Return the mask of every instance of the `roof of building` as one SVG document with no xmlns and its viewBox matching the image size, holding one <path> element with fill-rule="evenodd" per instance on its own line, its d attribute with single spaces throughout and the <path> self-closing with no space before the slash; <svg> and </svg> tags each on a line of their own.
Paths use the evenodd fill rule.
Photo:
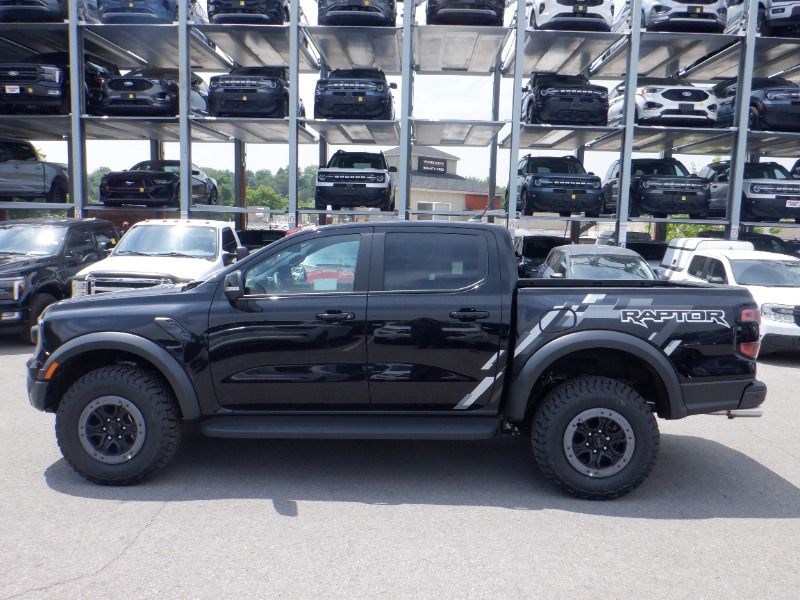
<svg viewBox="0 0 800 600">
<path fill-rule="evenodd" d="M 432 158 L 440 158 L 450 160 L 460 160 L 460 157 L 450 154 L 429 146 L 413 145 L 412 148 L 412 154 L 421 155 Z M 384 152 L 384 156 L 399 156 L 400 152 L 400 147 L 394 147 Z"/>
<path fill-rule="evenodd" d="M 479 194 L 488 194 L 488 187 L 485 183 L 465 178 L 461 176 L 452 174 L 434 174 L 422 173 L 418 171 L 412 171 L 411 175 L 412 179 L 411 188 L 422 189 L 428 189 Z"/>
</svg>

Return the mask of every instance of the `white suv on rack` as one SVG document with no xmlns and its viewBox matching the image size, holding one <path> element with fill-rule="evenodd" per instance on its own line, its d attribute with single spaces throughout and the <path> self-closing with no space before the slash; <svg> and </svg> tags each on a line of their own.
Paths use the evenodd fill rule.
<svg viewBox="0 0 800 600">
<path fill-rule="evenodd" d="M 727 0 L 642 0 L 642 29 L 650 31 L 660 30 L 689 32 L 696 31 L 707 31 L 722 33 L 725 29 L 728 16 Z M 615 31 L 627 28 L 630 16 L 630 0 L 625 0 L 623 7 L 618 14 L 613 27 Z"/>
<path fill-rule="evenodd" d="M 759 0 L 757 20 L 757 31 L 763 36 L 783 35 L 788 31 L 800 32 L 800 0 Z M 748 0 L 729 0 L 728 5 L 728 17 L 726 33 L 737 33 L 746 27 L 748 8 Z"/>
<path fill-rule="evenodd" d="M 558 29 L 577 30 L 610 31 L 614 15 L 614 0 L 528 0 L 527 5 L 531 7 L 529 19 L 530 27 L 534 29 Z"/>
<path fill-rule="evenodd" d="M 707 91 L 676 79 L 652 78 L 638 78 L 635 99 L 635 122 L 639 124 L 679 125 L 713 127 L 716 120 L 717 100 L 715 96 Z M 609 125 L 622 123 L 624 112 L 625 85 L 621 83 L 609 94 L 609 106 L 608 121 Z"/>
</svg>

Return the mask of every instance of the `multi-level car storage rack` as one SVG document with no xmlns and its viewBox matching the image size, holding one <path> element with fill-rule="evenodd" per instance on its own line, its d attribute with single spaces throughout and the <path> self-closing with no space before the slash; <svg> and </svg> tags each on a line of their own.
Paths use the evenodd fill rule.
<svg viewBox="0 0 800 600">
<path fill-rule="evenodd" d="M 416 1 L 404 3 L 400 27 L 327 27 L 304 24 L 299 0 L 292 1 L 288 25 L 190 24 L 186 3 L 180 2 L 177 23 L 164 25 L 100 25 L 79 23 L 77 2 L 70 3 L 68 22 L 52 24 L 0 23 L 0 59 L 18 59 L 32 52 L 70 50 L 71 106 L 82 107 L 83 51 L 91 52 L 127 69 L 144 65 L 179 67 L 181 99 L 177 118 L 90 116 L 77 109 L 64 116 L 0 115 L 0 137 L 68 141 L 71 175 L 70 203 L 0 202 L 0 209 L 62 209 L 80 217 L 102 213 L 103 208 L 86 203 L 86 140 L 150 140 L 152 158 L 161 156 L 164 141 L 179 142 L 183 173 L 190 172 L 192 142 L 234 143 L 236 206 L 191 206 L 190 177 L 182 178 L 179 208 L 139 209 L 143 215 L 240 214 L 265 208 L 246 207 L 243 186 L 247 144 L 273 144 L 287 154 L 290 177 L 288 212 L 290 223 L 313 219 L 315 211 L 298 207 L 298 145 L 319 143 L 321 162 L 327 156 L 327 145 L 400 145 L 396 218 L 414 218 L 425 212 L 409 209 L 411 144 L 434 146 L 482 146 L 490 149 L 489 198 L 495 198 L 498 149 L 510 151 L 508 212 L 497 206 L 486 215 L 516 221 L 516 164 L 520 149 L 572 151 L 581 159 L 587 151 L 615 152 L 627 166 L 634 152 L 731 156 L 732 169 L 728 217 L 701 222 L 727 226 L 734 239 L 742 225 L 789 227 L 795 223 L 739 223 L 744 162 L 761 156 L 800 157 L 800 133 L 749 131 L 745 125 L 720 130 L 644 126 L 633 123 L 636 76 L 666 76 L 677 74 L 693 82 L 708 83 L 721 78 L 738 76 L 741 83 L 740 100 L 749 98 L 751 77 L 778 74 L 796 81 L 800 79 L 800 39 L 761 37 L 756 32 L 756 4 L 751 3 L 746 30 L 732 34 L 640 32 L 641 0 L 633 0 L 630 28 L 612 33 L 528 30 L 524 2 L 510 3 L 515 14 L 511 27 L 415 25 Z M 620 127 L 551 126 L 521 124 L 520 109 L 523 78 L 534 70 L 586 75 L 594 80 L 626 81 L 625 119 Z M 226 71 L 233 65 L 286 65 L 291 76 L 288 119 L 217 118 L 192 116 L 188 107 L 189 71 Z M 361 66 L 380 67 L 389 75 L 401 75 L 401 86 L 395 98 L 399 118 L 393 121 L 303 121 L 298 113 L 299 73 L 326 73 L 329 69 Z M 429 120 L 414 116 L 414 81 L 428 74 L 485 75 L 493 81 L 493 100 L 488 120 Z M 662 223 L 686 219 L 627 218 L 630 171 L 623 168 L 618 213 L 598 220 L 618 224 L 622 239 L 629 223 L 639 221 Z M 500 115 L 501 78 L 513 78 L 513 103 L 510 115 Z M 521 219 L 571 221 L 576 227 L 598 219 L 538 215 Z M 739 102 L 737 123 L 747 123 L 747 102 Z M 352 215 L 375 215 L 375 211 L 348 211 Z"/>
</svg>

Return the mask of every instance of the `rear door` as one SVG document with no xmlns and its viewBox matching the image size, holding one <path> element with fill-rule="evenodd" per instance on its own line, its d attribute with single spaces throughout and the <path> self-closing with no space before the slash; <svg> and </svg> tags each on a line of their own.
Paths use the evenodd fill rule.
<svg viewBox="0 0 800 600">
<path fill-rule="evenodd" d="M 11 141 L 0 142 L 0 193 L 6 194 L 37 195 L 45 193 L 44 174 L 44 168 L 33 149 L 27 143 Z"/>
<path fill-rule="evenodd" d="M 370 403 L 376 409 L 423 411 L 480 408 L 489 402 L 495 380 L 495 359 L 499 350 L 502 319 L 499 267 L 496 242 L 487 231 L 403 227 L 378 230 L 374 236 L 367 324 L 367 351 Z"/>
</svg>

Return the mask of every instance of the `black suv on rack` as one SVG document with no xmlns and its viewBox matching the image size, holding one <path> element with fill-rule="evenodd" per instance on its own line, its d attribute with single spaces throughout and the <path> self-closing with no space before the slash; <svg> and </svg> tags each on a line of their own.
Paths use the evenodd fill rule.
<svg viewBox="0 0 800 600">
<path fill-rule="evenodd" d="M 315 91 L 314 119 L 335 118 L 352 119 L 357 118 L 390 120 L 394 118 L 393 100 L 391 89 L 397 89 L 397 84 L 387 82 L 384 72 L 378 69 L 355 68 L 357 69 L 336 69 L 325 78 L 318 80 Z"/>
<path fill-rule="evenodd" d="M 30 331 L 45 307 L 69 296 L 70 278 L 87 265 L 104 258 L 106 253 L 118 241 L 118 234 L 113 224 L 105 220 L 37 218 L 2 222 L 0 226 L 0 320 L 0 333 L 20 334 L 23 340 L 30 342 L 31 338 Z"/>
<path fill-rule="evenodd" d="M 282 24 L 290 20 L 288 0 L 208 0 L 207 4 L 210 23 L 245 23 Z"/>
<path fill-rule="evenodd" d="M 171 23 L 178 20 L 178 0 L 102 0 L 98 6 L 98 13 L 102 23 Z M 189 20 L 195 23 L 207 23 L 206 13 L 196 0 L 186 0 L 189 4 Z"/>
<path fill-rule="evenodd" d="M 427 0 L 426 17 L 427 24 L 478 25 L 503 26 L 505 4 L 504 0 Z"/>
<path fill-rule="evenodd" d="M 70 105 L 69 64 L 69 55 L 65 52 L 35 54 L 22 61 L 0 63 L 0 113 L 29 112 L 68 113 Z M 86 111 L 91 114 L 98 114 L 106 93 L 104 85 L 108 79 L 120 75 L 116 66 L 87 53 L 84 57 L 84 74 Z"/>
<path fill-rule="evenodd" d="M 236 67 L 227 75 L 211 77 L 208 95 L 209 111 L 213 116 L 249 116 L 283 118 L 289 115 L 289 92 L 288 71 L 287 67 Z M 303 118 L 306 114 L 301 100 L 299 115 Z"/>
<path fill-rule="evenodd" d="M 573 213 L 584 212 L 587 217 L 599 217 L 603 202 L 603 195 L 600 178 L 592 173 L 587 173 L 582 163 L 575 156 L 553 157 L 534 157 L 527 155 L 520 160 L 518 165 L 517 188 L 519 192 L 518 209 L 525 215 L 532 215 L 535 211 L 546 212 L 556 212 L 563 216 L 569 216 Z"/>
<path fill-rule="evenodd" d="M 318 25 L 363 26 L 394 26 L 396 21 L 396 0 L 318 0 Z"/>
<path fill-rule="evenodd" d="M 102 113 L 109 115 L 150 115 L 175 116 L 178 112 L 179 84 L 179 69 L 148 67 L 129 71 L 126 75 L 111 79 L 107 84 L 108 92 L 102 103 Z M 194 112 L 203 114 L 208 112 L 208 87 L 202 79 L 195 74 L 191 74 L 191 88 L 190 109 Z"/>
<path fill-rule="evenodd" d="M 108 173 L 102 177 L 100 185 L 100 199 L 103 204 L 109 206 L 119 206 L 127 204 L 151 206 L 175 206 L 179 205 L 180 179 L 180 160 L 159 160 L 157 161 L 144 161 L 136 164 L 129 170 Z M 218 200 L 218 191 L 216 181 L 205 174 L 199 167 L 192 165 L 191 195 L 193 203 L 215 205 Z"/>
<path fill-rule="evenodd" d="M 67 0 L 0 0 L 0 22 L 43 22 L 62 21 L 67 19 Z"/>
<path fill-rule="evenodd" d="M 634 159 L 630 162 L 632 166 L 629 217 L 638 217 L 643 213 L 650 214 L 657 218 L 665 218 L 671 214 L 687 214 L 694 219 L 707 218 L 709 211 L 709 184 L 703 178 L 691 175 L 681 162 L 673 158 L 661 159 Z M 603 188 L 604 202 L 604 212 L 613 212 L 617 210 L 620 188 L 620 160 L 615 160 L 609 168 Z"/>
<path fill-rule="evenodd" d="M 748 119 L 748 127 L 752 130 L 768 129 L 780 131 L 791 130 L 800 130 L 800 86 L 793 82 L 779 77 L 763 78 L 752 78 L 752 87 Z M 733 126 L 738 85 L 737 79 L 730 79 L 717 84 L 712 90 L 718 99 L 718 105 L 716 125 L 723 127 Z"/>
<path fill-rule="evenodd" d="M 522 118 L 525 123 L 534 124 L 539 123 L 589 125 L 606 126 L 608 117 L 608 91 L 605 87 L 593 85 L 582 75 L 563 75 L 548 73 L 534 73 L 523 90 L 522 109 Z"/>
</svg>

